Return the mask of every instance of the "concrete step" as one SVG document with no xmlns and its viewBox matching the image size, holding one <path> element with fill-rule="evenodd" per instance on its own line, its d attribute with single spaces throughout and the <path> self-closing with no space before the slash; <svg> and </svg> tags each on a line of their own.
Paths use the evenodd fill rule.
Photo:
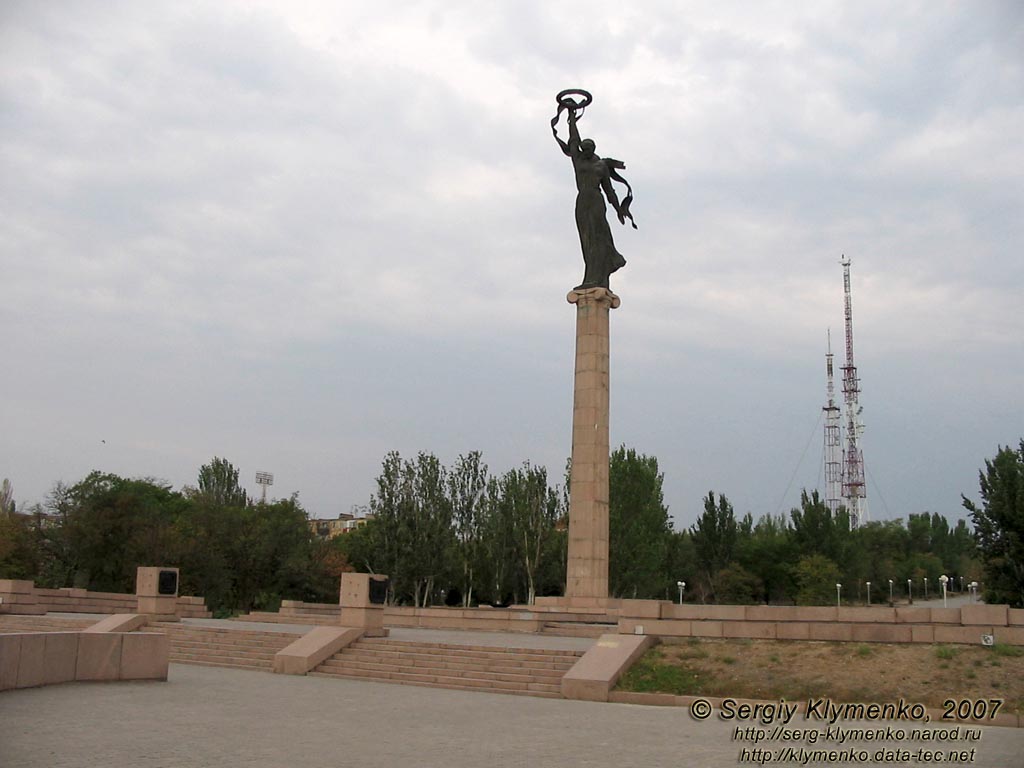
<svg viewBox="0 0 1024 768">
<path fill-rule="evenodd" d="M 541 629 L 541 634 L 547 635 L 569 637 L 597 638 L 604 634 L 617 632 L 617 624 L 599 623 L 555 622 L 546 622 Z"/>
<path fill-rule="evenodd" d="M 227 638 L 196 636 L 185 633 L 167 633 L 173 644 L 185 646 L 196 645 L 213 645 L 225 647 L 235 647 L 247 649 L 263 649 L 275 652 L 288 645 L 296 638 L 288 637 L 282 640 L 235 638 Z"/>
<path fill-rule="evenodd" d="M 198 645 L 184 646 L 172 643 L 171 650 L 171 655 L 186 655 L 199 658 L 224 658 L 244 660 L 254 660 L 271 662 L 277 651 L 273 650 L 254 650 L 236 647 L 229 647 Z"/>
<path fill-rule="evenodd" d="M 560 692 L 521 690 L 495 689 L 484 688 L 477 686 L 466 686 L 448 682 L 444 683 L 428 682 L 411 682 L 397 679 L 379 678 L 372 678 L 334 674 L 315 671 L 309 673 L 309 676 L 336 678 L 359 679 L 382 683 L 416 685 L 422 687 L 440 688 L 452 690 L 461 690 L 477 692 L 496 693 L 508 695 L 523 695 L 547 698 L 562 698 Z"/>
<path fill-rule="evenodd" d="M 522 648 L 484 645 L 451 644 L 396 640 L 388 638 L 361 638 L 356 645 L 363 648 L 394 649 L 412 649 L 422 653 L 437 653 L 443 655 L 450 655 L 454 652 L 463 652 L 470 654 L 534 656 L 541 660 L 548 660 L 560 658 L 568 659 L 572 663 L 584 654 L 582 650 Z"/>
<path fill-rule="evenodd" d="M 169 655 L 170 661 L 195 662 L 201 662 L 213 665 L 241 666 L 271 669 L 273 665 L 273 654 L 265 658 L 247 656 L 235 653 L 221 654 L 214 652 L 201 652 L 195 653 L 172 650 Z"/>
<path fill-rule="evenodd" d="M 284 616 L 278 613 L 262 612 L 251 612 L 251 613 L 234 617 L 230 620 L 240 622 L 250 622 L 306 625 L 329 624 L 334 623 L 326 617 L 321 617 L 307 616 L 309 617 Z"/>
<path fill-rule="evenodd" d="M 452 667 L 436 667 L 383 665 L 345 659 L 347 660 L 329 660 L 318 667 L 318 671 L 341 674 L 367 674 L 380 673 L 387 677 L 393 674 L 409 675 L 421 678 L 434 678 L 443 679 L 456 678 L 463 681 L 480 681 L 480 684 L 518 684 L 525 689 L 531 684 L 546 685 L 559 688 L 563 673 L 552 676 L 538 676 L 530 674 L 492 670 L 475 670 Z"/>
<path fill-rule="evenodd" d="M 396 670 L 369 670 L 350 668 L 326 667 L 322 664 L 315 671 L 318 675 L 331 676 L 416 684 L 434 685 L 438 687 L 456 687 L 467 690 L 485 690 L 493 692 L 556 693 L 560 694 L 560 684 L 531 682 L 527 680 L 519 681 L 511 681 L 488 678 L 478 678 L 452 674 L 448 675 L 423 672 L 408 672 Z"/>
<path fill-rule="evenodd" d="M 456 653 L 449 655 L 434 653 L 419 653 L 413 650 L 397 651 L 385 651 L 363 648 L 356 644 L 346 653 L 346 657 L 370 663 L 385 664 L 400 664 L 412 666 L 434 666 L 454 668 L 471 668 L 483 670 L 529 672 L 544 675 L 556 674 L 561 675 L 571 668 L 576 660 L 538 660 L 534 657 L 527 660 L 513 655 L 493 656 L 463 656 Z"/>
<path fill-rule="evenodd" d="M 255 671 L 272 672 L 272 667 L 269 665 L 255 665 L 222 661 L 210 661 L 201 659 L 185 658 L 176 658 L 171 656 L 169 660 L 172 663 L 178 663 L 196 666 L 207 666 L 238 669 L 250 671 Z"/>
</svg>

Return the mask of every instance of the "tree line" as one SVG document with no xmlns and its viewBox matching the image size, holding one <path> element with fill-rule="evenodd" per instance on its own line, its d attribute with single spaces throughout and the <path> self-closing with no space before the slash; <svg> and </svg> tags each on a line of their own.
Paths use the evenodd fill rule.
<svg viewBox="0 0 1024 768">
<path fill-rule="evenodd" d="M 134 594 L 136 567 L 143 565 L 178 566 L 181 570 L 180 594 L 204 595 L 209 609 L 219 613 L 276 608 L 283 597 L 312 600 L 330 596 L 332 577 L 329 554 L 310 533 L 305 512 L 295 497 L 268 503 L 252 503 L 238 484 L 238 472 L 228 461 L 216 458 L 200 469 L 197 486 L 175 491 L 167 483 L 152 479 L 129 479 L 95 471 L 74 485 L 57 484 L 43 504 L 36 504 L 17 515 L 11 507 L 0 519 L 0 578 L 32 579 L 39 587 L 79 587 L 97 591 Z"/>
<path fill-rule="evenodd" d="M 219 457 L 200 468 L 197 485 L 174 491 L 167 483 L 94 472 L 73 486 L 57 485 L 44 504 L 15 512 L 10 483 L 0 485 L 0 578 L 31 578 L 41 586 L 78 586 L 101 591 L 132 592 L 136 565 L 178 565 L 182 570 L 182 592 L 206 596 L 209 608 L 219 612 L 275 608 L 283 598 L 333 603 L 342 571 L 355 570 L 389 574 L 392 603 L 414 605 L 506 605 L 564 593 L 568 518 L 567 475 L 552 482 L 545 468 L 528 463 L 493 476 L 478 451 L 463 455 L 449 468 L 427 451 L 405 459 L 395 452 L 386 455 L 367 508 L 368 524 L 332 540 L 317 539 L 297 498 L 255 504 L 238 485 L 238 470 Z M 709 491 L 695 525 L 675 531 L 662 493 L 663 477 L 656 458 L 622 446 L 610 455 L 610 534 L 609 590 L 613 597 L 679 599 L 678 582 L 686 582 L 684 600 L 711 603 L 831 604 L 840 583 L 842 602 L 867 602 L 870 581 L 872 603 L 924 597 L 925 579 L 937 596 L 940 574 L 951 578 L 954 590 L 971 581 L 982 581 L 987 601 L 1024 605 L 1024 440 L 1019 450 L 1004 448 L 981 470 L 981 504 L 962 499 L 975 527 L 930 513 L 911 514 L 904 520 L 876 521 L 852 529 L 842 507 L 834 512 L 812 491 L 788 515 L 738 516 L 726 496 Z"/>
</svg>

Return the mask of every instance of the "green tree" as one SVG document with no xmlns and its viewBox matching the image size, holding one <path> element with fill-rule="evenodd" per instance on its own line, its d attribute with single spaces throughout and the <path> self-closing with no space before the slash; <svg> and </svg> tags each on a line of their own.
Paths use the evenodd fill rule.
<svg viewBox="0 0 1024 768">
<path fill-rule="evenodd" d="M 414 605 L 421 606 L 431 605 L 436 585 L 448 583 L 455 539 L 452 524 L 452 507 L 447 493 L 448 489 L 447 470 L 433 454 L 420 452 L 412 466 L 413 510 L 412 532 L 413 544 L 409 553 L 413 561 L 414 591 Z"/>
<path fill-rule="evenodd" d="M 459 585 L 463 606 L 467 607 L 472 604 L 475 581 L 480 571 L 480 562 L 483 552 L 483 539 L 488 468 L 483 462 L 479 452 L 475 451 L 459 457 L 454 468 L 448 475 L 448 492 L 455 532 L 459 577 Z"/>
<path fill-rule="evenodd" d="M 866 573 L 858 575 L 860 581 L 872 581 L 874 598 L 881 602 L 882 597 L 887 600 L 889 595 L 888 583 L 889 579 L 894 579 L 894 589 L 898 589 L 899 579 L 907 577 L 903 575 L 906 565 L 905 557 L 908 533 L 900 521 L 871 521 L 852 531 L 850 538 L 854 541 L 853 550 L 865 553 Z"/>
<path fill-rule="evenodd" d="M 9 579 L 34 579 L 38 570 L 38 553 L 32 531 L 29 518 L 16 512 L 12 485 L 8 479 L 4 479 L 0 485 L 0 578 Z"/>
<path fill-rule="evenodd" d="M 691 532 L 700 578 L 696 587 L 703 593 L 704 600 L 715 593 L 715 576 L 732 561 L 737 537 L 737 524 L 733 507 L 724 495 L 719 495 L 717 502 L 712 490 L 704 500 L 704 510 Z"/>
<path fill-rule="evenodd" d="M 228 562 L 233 578 L 233 603 L 239 608 L 245 610 L 277 610 L 282 599 L 308 599 L 311 590 L 312 532 L 309 528 L 307 516 L 296 495 L 290 498 L 264 504 L 223 508 L 230 511 L 235 523 L 231 540 L 224 543 L 228 550 Z"/>
<path fill-rule="evenodd" d="M 488 480 L 484 502 L 483 543 L 485 557 L 477 587 L 481 600 L 495 604 L 501 604 L 511 601 L 515 590 L 520 564 L 516 556 L 515 532 L 510 507 L 505 498 L 499 478 L 492 477 Z"/>
<path fill-rule="evenodd" d="M 686 595 L 693 595 L 698 574 L 694 543 L 689 530 L 672 531 L 668 540 L 666 556 L 666 570 L 669 575 L 669 583 L 664 594 L 658 596 L 663 599 L 676 600 L 678 595 L 676 585 L 679 580 L 687 582 L 687 590 Z"/>
<path fill-rule="evenodd" d="M 9 510 L 0 510 L 0 579 L 34 579 L 38 571 L 39 554 L 36 547 L 30 520 L 26 517 Z"/>
<path fill-rule="evenodd" d="M 134 593 L 136 567 L 149 564 L 174 565 L 178 562 L 179 543 L 174 530 L 174 520 L 188 504 L 188 500 L 165 483 L 152 480 L 130 480 L 111 474 L 94 472 L 68 490 L 69 509 L 66 523 L 70 546 L 77 568 L 75 585 L 99 591 Z"/>
<path fill-rule="evenodd" d="M 720 571 L 715 575 L 716 595 L 716 602 L 720 604 L 739 605 L 757 604 L 763 591 L 763 585 L 758 577 L 748 571 L 735 561 Z"/>
<path fill-rule="evenodd" d="M 448 486 L 447 471 L 432 454 L 420 452 L 414 461 L 403 461 L 397 452 L 390 452 L 384 459 L 381 475 L 377 478 L 377 492 L 370 500 L 370 508 L 377 521 L 374 533 L 377 537 L 375 544 L 381 549 L 374 557 L 391 579 L 392 599 L 399 601 L 409 599 L 417 606 L 430 604 L 435 585 L 446 583 L 450 575 L 455 538 L 452 526 L 452 507 L 447 494 Z"/>
<path fill-rule="evenodd" d="M 844 509 L 834 515 L 816 491 L 809 494 L 804 490 L 801 494 L 801 506 L 791 510 L 794 540 L 801 554 L 821 554 L 840 564 L 843 560 L 843 545 L 849 531 L 849 520 Z"/>
<path fill-rule="evenodd" d="M 839 566 L 832 560 L 820 554 L 812 554 L 801 557 L 794 569 L 794 577 L 797 587 L 796 602 L 801 605 L 828 605 L 836 599 L 836 584 L 840 582 L 840 573 Z"/>
<path fill-rule="evenodd" d="M 198 484 L 198 494 L 204 497 L 213 505 L 223 507 L 244 507 L 248 501 L 246 491 L 241 488 L 238 481 L 239 472 L 231 463 L 224 459 L 214 457 L 209 464 L 204 465 L 199 469 Z"/>
<path fill-rule="evenodd" d="M 796 559 L 796 548 L 787 519 L 783 516 L 764 515 L 758 521 L 748 536 L 741 536 L 735 548 L 736 561 L 748 572 L 757 578 L 762 587 L 761 597 L 765 603 L 785 601 L 792 598 L 794 591 L 792 564 Z"/>
<path fill-rule="evenodd" d="M 9 479 L 5 478 L 0 484 L 0 515 L 5 513 L 13 515 L 15 512 L 15 502 L 13 496 L 13 487 Z"/>
<path fill-rule="evenodd" d="M 621 446 L 611 454 L 609 481 L 609 591 L 613 597 L 650 598 L 663 597 L 670 582 L 667 559 L 672 528 L 662 491 L 663 475 L 659 470 L 656 457 L 644 455 Z"/>
<path fill-rule="evenodd" d="M 985 469 L 979 473 L 981 505 L 962 496 L 963 505 L 970 513 L 975 526 L 979 549 L 985 572 L 985 601 L 992 603 L 1006 603 L 1017 608 L 1024 608 L 1024 438 L 1018 448 L 1001 447 L 993 459 L 985 461 Z"/>
<path fill-rule="evenodd" d="M 198 487 L 183 490 L 192 504 L 177 517 L 176 526 L 184 545 L 181 554 L 182 574 L 180 588 L 183 592 L 204 595 L 208 608 L 219 613 L 251 608 L 260 590 L 259 586 L 250 589 L 249 554 L 239 552 L 239 541 L 245 541 L 251 546 L 262 548 L 263 544 L 253 544 L 252 531 L 240 529 L 250 523 L 251 514 L 245 510 L 249 499 L 238 483 L 239 471 L 226 459 L 215 457 L 209 463 L 201 466 L 198 472 Z"/>
</svg>

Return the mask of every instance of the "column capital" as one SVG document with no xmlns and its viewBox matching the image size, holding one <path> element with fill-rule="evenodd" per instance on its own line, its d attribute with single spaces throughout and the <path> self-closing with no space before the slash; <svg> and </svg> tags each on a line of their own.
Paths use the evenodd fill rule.
<svg viewBox="0 0 1024 768">
<path fill-rule="evenodd" d="M 612 292 L 608 289 L 601 287 L 595 287 L 591 288 L 575 288 L 567 294 L 567 303 L 580 305 L 597 304 L 605 304 L 610 310 L 619 307 L 621 302 L 620 297 Z"/>
</svg>

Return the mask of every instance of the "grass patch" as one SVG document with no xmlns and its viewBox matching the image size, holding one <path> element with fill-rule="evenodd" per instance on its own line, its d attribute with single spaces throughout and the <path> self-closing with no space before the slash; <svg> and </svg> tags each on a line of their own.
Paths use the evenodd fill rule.
<svg viewBox="0 0 1024 768">
<path fill-rule="evenodd" d="M 1020 657 L 1024 656 L 1024 647 L 997 643 L 991 647 L 991 652 L 998 656 L 1009 657 Z"/>
<path fill-rule="evenodd" d="M 821 697 L 846 702 L 895 700 L 901 697 L 938 708 L 946 697 L 978 699 L 996 696 L 1005 700 L 1003 711 L 1024 714 L 1024 650 L 1011 645 L 995 649 L 972 644 L 956 645 L 861 643 L 756 640 L 742 643 L 732 639 L 704 638 L 697 642 L 692 637 L 677 643 L 666 643 L 651 650 L 619 680 L 619 689 L 641 692 L 661 692 L 676 695 L 726 696 L 763 700 L 785 699 L 791 701 Z"/>
<path fill-rule="evenodd" d="M 666 661 L 660 649 L 652 649 L 642 657 L 620 678 L 619 687 L 625 690 L 640 692 L 658 692 L 685 695 L 698 693 L 704 683 L 702 674 Z"/>
</svg>

